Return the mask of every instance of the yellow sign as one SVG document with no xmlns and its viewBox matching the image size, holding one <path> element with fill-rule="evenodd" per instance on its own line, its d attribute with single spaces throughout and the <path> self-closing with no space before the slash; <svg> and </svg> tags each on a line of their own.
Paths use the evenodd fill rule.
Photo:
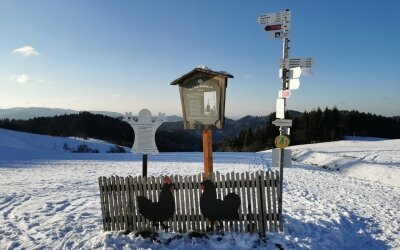
<svg viewBox="0 0 400 250">
<path fill-rule="evenodd" d="M 286 136 L 284 135 L 280 135 L 276 137 L 275 142 L 276 147 L 282 149 L 286 148 L 290 143 L 290 139 Z"/>
</svg>

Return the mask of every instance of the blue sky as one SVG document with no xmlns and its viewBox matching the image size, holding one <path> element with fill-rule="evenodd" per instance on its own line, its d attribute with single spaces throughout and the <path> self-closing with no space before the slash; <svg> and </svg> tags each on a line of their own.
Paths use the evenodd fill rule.
<svg viewBox="0 0 400 250">
<path fill-rule="evenodd" d="M 169 86 L 170 82 L 201 64 L 215 70 L 224 70 L 235 76 L 229 80 L 226 101 L 226 117 L 239 117 L 247 114 L 266 115 L 274 111 L 278 91 L 281 87 L 278 71 L 278 66 L 282 51 L 282 40 L 270 39 L 257 22 L 257 18 L 262 14 L 290 9 L 292 13 L 291 48 L 290 58 L 313 57 L 314 63 L 311 76 L 302 76 L 300 89 L 293 91 L 287 103 L 287 108 L 300 111 L 336 106 L 340 109 L 356 110 L 389 116 L 400 115 L 400 77 L 396 74 L 400 66 L 400 2 L 396 0 L 343 1 L 298 0 L 266 1 L 212 0 L 193 1 L 175 0 L 161 1 L 3 1 L 0 10 L 0 108 L 23 107 L 42 107 L 65 108 L 80 110 L 100 110 L 137 113 L 143 108 L 149 108 L 153 113 L 164 112 L 168 115 L 182 115 L 177 86 Z"/>
</svg>

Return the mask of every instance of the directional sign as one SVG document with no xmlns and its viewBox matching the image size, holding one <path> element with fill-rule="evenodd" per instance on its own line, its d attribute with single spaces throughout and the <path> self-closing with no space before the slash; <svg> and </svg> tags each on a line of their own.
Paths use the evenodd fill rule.
<svg viewBox="0 0 400 250">
<path fill-rule="evenodd" d="M 282 30 L 283 26 L 282 24 L 274 24 L 270 25 L 266 25 L 264 28 L 264 30 L 268 32 L 269 31 L 278 31 Z"/>
<path fill-rule="evenodd" d="M 290 23 L 274 23 L 276 24 L 266 25 L 264 28 L 265 31 L 270 32 L 282 31 L 284 30 L 289 31 L 291 27 Z"/>
<path fill-rule="evenodd" d="M 284 135 L 280 135 L 276 137 L 275 142 L 275 146 L 278 148 L 282 148 L 280 149 L 286 148 L 290 143 L 290 139 L 286 136 Z"/>
<path fill-rule="evenodd" d="M 292 125 L 292 120 L 290 119 L 279 119 L 275 120 L 271 123 L 274 124 L 275 126 L 282 127 L 291 127 Z"/>
<path fill-rule="evenodd" d="M 294 68 L 298 67 L 305 68 L 311 68 L 313 63 L 313 62 L 312 58 L 284 58 L 286 59 L 281 59 L 280 66 L 280 68 Z"/>
<path fill-rule="evenodd" d="M 281 11 L 283 12 L 270 13 L 261 15 L 258 19 L 259 24 L 263 25 L 268 24 L 283 23 L 287 23 L 291 21 L 291 12 L 289 11 Z"/>
</svg>

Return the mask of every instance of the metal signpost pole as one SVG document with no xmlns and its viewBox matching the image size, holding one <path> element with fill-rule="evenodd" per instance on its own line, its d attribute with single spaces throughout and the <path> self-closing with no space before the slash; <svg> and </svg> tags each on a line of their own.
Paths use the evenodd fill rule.
<svg viewBox="0 0 400 250">
<path fill-rule="evenodd" d="M 282 79 L 282 89 L 278 93 L 278 98 L 276 104 L 276 120 L 271 122 L 278 127 L 280 135 L 275 139 L 275 145 L 278 149 L 273 149 L 273 165 L 279 168 L 279 176 L 278 211 L 279 215 L 282 215 L 283 183 L 283 168 L 290 166 L 291 160 L 291 151 L 284 149 L 289 145 L 290 141 L 289 136 L 292 123 L 292 119 L 285 119 L 286 101 L 291 95 L 291 90 L 295 90 L 299 88 L 300 84 L 299 78 L 301 74 L 302 68 L 311 68 L 312 64 L 312 58 L 289 58 L 290 41 L 291 17 L 291 13 L 289 9 L 284 10 L 286 11 L 265 14 L 261 15 L 258 19 L 259 24 L 263 25 L 265 30 L 272 38 L 283 39 L 283 50 L 280 68 L 280 76 Z M 280 222 L 279 226 L 280 231 L 283 231 L 282 218 L 279 218 Z"/>
<path fill-rule="evenodd" d="M 279 175 L 280 186 L 279 191 L 280 189 L 279 198 L 279 204 L 282 204 L 283 200 L 283 180 L 284 152 L 285 149 L 279 149 L 280 150 L 279 165 Z M 286 66 L 282 67 L 282 90 L 287 90 L 288 88 L 288 79 L 289 69 L 287 69 Z M 289 58 L 289 44 L 290 40 L 288 38 L 284 38 L 283 41 L 283 53 L 282 58 L 285 59 Z M 285 130 L 283 126 L 279 126 L 280 135 L 284 135 L 285 134 Z M 286 97 L 284 100 L 284 111 L 286 110 L 285 105 L 286 107 Z M 280 223 L 280 227 L 281 232 L 283 230 L 282 225 L 282 223 Z M 282 206 L 278 206 L 278 210 L 282 210 Z M 278 211 L 278 214 L 282 214 L 282 211 Z"/>
<path fill-rule="evenodd" d="M 143 177 L 147 177 L 147 154 L 143 154 L 142 161 L 143 159 L 142 171 L 142 175 Z"/>
</svg>

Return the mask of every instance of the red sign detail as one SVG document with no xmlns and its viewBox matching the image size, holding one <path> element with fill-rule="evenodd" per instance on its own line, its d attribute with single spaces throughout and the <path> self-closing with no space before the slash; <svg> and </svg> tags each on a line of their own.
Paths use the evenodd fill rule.
<svg viewBox="0 0 400 250">
<path fill-rule="evenodd" d="M 267 31 L 271 31 L 280 30 L 282 29 L 282 25 L 280 24 L 276 25 L 269 25 L 265 26 L 264 30 Z"/>
</svg>

